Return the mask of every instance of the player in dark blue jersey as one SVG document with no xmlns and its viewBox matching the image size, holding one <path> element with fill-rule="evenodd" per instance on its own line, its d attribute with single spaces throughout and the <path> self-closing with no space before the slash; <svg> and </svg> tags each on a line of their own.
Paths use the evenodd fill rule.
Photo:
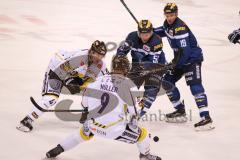
<svg viewBox="0 0 240 160">
<path fill-rule="evenodd" d="M 200 116 L 202 120 L 194 125 L 196 129 L 210 129 L 214 128 L 212 125 L 212 120 L 209 113 L 207 97 L 202 83 L 201 65 L 203 60 L 203 55 L 202 50 L 199 46 L 196 38 L 189 28 L 178 16 L 178 6 L 174 3 L 168 3 L 164 9 L 164 14 L 166 18 L 164 22 L 163 26 L 154 29 L 155 33 L 162 37 L 167 37 L 169 43 L 174 52 L 174 56 L 179 53 L 179 49 L 182 54 L 180 59 L 178 63 L 175 68 L 164 77 L 166 81 L 170 82 L 175 85 L 176 82 L 180 80 L 182 76 L 185 76 L 186 83 L 190 88 L 191 92 L 194 97 L 200 112 Z M 168 96 L 173 105 L 176 110 L 175 112 L 166 115 L 167 119 L 172 122 L 174 120 L 178 117 L 185 117 L 186 115 L 184 103 L 180 99 L 180 92 L 176 86 L 172 91 L 167 93 Z"/>
<path fill-rule="evenodd" d="M 119 47 L 117 51 L 117 55 L 122 56 L 126 56 L 130 51 L 132 58 L 132 67 L 131 71 L 132 75 L 128 78 L 131 78 L 138 88 L 145 82 L 144 89 L 145 89 L 143 98 L 139 103 L 142 108 L 140 115 L 143 116 L 151 106 L 155 100 L 160 88 L 161 80 L 161 75 L 157 74 L 151 74 L 145 77 L 140 75 L 138 75 L 139 71 L 147 69 L 151 69 L 153 67 L 157 64 L 165 64 L 166 62 L 165 55 L 162 49 L 163 45 L 162 40 L 157 34 L 153 32 L 153 28 L 152 23 L 148 20 L 140 20 L 138 27 L 138 31 L 131 32 L 127 37 L 124 44 Z"/>
</svg>

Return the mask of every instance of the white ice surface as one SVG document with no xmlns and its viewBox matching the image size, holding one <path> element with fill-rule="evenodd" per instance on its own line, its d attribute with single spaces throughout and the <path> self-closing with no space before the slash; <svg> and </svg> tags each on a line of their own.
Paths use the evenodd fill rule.
<svg viewBox="0 0 240 160">
<path fill-rule="evenodd" d="M 136 25 L 118 0 L 91 0 L 87 1 L 79 0 L 0 0 L 0 116 L 0 160 L 39 160 L 44 158 L 46 152 L 69 134 L 77 130 L 80 124 L 60 121 L 54 114 L 46 113 L 35 125 L 35 130 L 28 134 L 22 133 L 15 129 L 16 125 L 31 108 L 29 96 L 40 98 L 43 76 L 50 58 L 54 52 L 60 49 L 74 50 L 80 48 L 88 48 L 92 41 L 96 39 L 119 42 L 125 38 L 128 33 L 136 29 Z M 155 135 L 159 136 L 160 140 L 158 143 L 151 142 L 152 153 L 156 153 L 166 160 L 239 160 L 240 142 L 240 71 L 240 45 L 229 44 L 226 36 L 235 29 L 239 28 L 240 20 L 239 12 L 240 0 L 180 0 L 176 1 L 179 7 L 179 15 L 189 26 L 195 34 L 204 52 L 205 60 L 202 67 L 204 84 L 208 97 L 210 110 L 216 129 L 209 132 L 195 132 L 192 125 L 199 120 L 198 110 L 189 89 L 185 84 L 184 77 L 178 84 L 188 110 L 192 110 L 192 120 L 184 124 L 168 124 L 162 121 L 141 123 Z M 80 145 L 75 149 L 61 155 L 58 160 L 93 160 L 97 159 L 132 160 L 137 159 L 138 155 L 136 146 L 94 137 L 93 141 Z M 167 0 L 127 0 L 128 5 L 139 19 L 150 18 L 155 26 L 161 25 L 164 19 L 162 11 Z M 172 107 L 165 95 L 158 98 L 152 107 L 151 112 L 157 112 L 160 108 L 163 113 L 173 111 Z M 168 59 L 172 59 L 172 52 L 166 40 L 164 40 L 164 49 Z M 106 58 L 108 65 L 114 52 L 110 52 Z M 76 103 L 80 103 L 80 97 L 74 97 Z"/>
</svg>

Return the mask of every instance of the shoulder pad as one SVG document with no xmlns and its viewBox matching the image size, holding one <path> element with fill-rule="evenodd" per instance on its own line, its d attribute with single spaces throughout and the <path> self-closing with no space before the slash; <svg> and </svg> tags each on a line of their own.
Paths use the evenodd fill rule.
<svg viewBox="0 0 240 160">
<path fill-rule="evenodd" d="M 153 32 L 153 36 L 150 42 L 151 49 L 152 51 L 161 50 L 163 46 L 162 40 L 161 37 L 154 33 Z"/>
<path fill-rule="evenodd" d="M 129 33 L 128 38 L 133 38 L 138 37 L 138 35 L 137 31 L 132 31 L 134 32 Z"/>
<path fill-rule="evenodd" d="M 188 26 L 184 23 L 186 22 L 184 22 L 180 19 L 178 19 L 178 22 L 175 28 L 174 27 L 174 31 L 175 35 L 180 35 L 188 32 L 189 31 Z"/>
</svg>

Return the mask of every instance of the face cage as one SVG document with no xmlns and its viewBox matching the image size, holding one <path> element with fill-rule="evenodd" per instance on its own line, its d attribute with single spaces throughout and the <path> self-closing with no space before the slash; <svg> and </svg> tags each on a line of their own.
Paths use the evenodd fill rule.
<svg viewBox="0 0 240 160">
<path fill-rule="evenodd" d="M 146 33 L 151 33 L 151 34 L 150 38 L 153 34 L 153 30 L 151 31 Z M 141 34 L 138 30 L 137 34 L 138 32 L 138 36 L 140 39 L 140 34 Z"/>
</svg>

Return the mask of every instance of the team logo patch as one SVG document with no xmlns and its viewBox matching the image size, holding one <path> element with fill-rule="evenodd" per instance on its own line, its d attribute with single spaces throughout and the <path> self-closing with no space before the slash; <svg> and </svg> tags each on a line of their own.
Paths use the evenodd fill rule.
<svg viewBox="0 0 240 160">
<path fill-rule="evenodd" d="M 143 45 L 143 49 L 148 52 L 150 51 L 150 47 L 146 45 Z"/>
<path fill-rule="evenodd" d="M 179 27 L 175 29 L 175 31 L 176 33 L 180 31 L 183 31 L 187 28 L 185 27 Z"/>
<path fill-rule="evenodd" d="M 104 131 L 96 128 L 94 128 L 90 127 L 90 129 L 100 135 L 105 136 L 108 134 Z"/>
<path fill-rule="evenodd" d="M 172 37 L 174 34 L 173 30 L 171 29 L 170 28 L 169 33 Z"/>
</svg>

